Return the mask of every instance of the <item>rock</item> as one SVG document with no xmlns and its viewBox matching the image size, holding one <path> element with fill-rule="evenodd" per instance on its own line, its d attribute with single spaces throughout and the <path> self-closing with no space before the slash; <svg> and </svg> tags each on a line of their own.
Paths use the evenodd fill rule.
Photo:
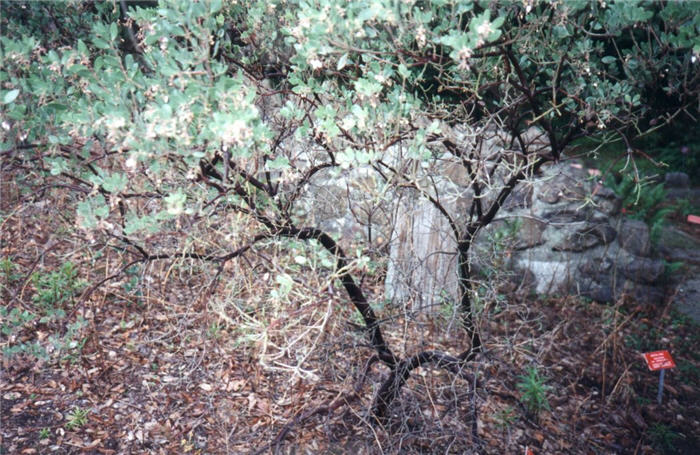
<svg viewBox="0 0 700 455">
<path fill-rule="evenodd" d="M 513 279 L 512 277 L 513 282 L 517 284 L 519 289 L 530 290 L 534 289 L 536 287 L 537 281 L 536 277 L 532 271 L 528 269 L 515 269 Z"/>
<path fill-rule="evenodd" d="M 593 198 L 598 210 L 610 216 L 615 216 L 620 213 L 622 206 L 622 200 L 616 196 L 616 194 L 610 189 L 599 184 L 593 191 Z"/>
<path fill-rule="evenodd" d="M 536 285 L 535 289 L 538 294 L 556 294 L 565 292 L 569 286 L 570 278 L 570 265 L 568 262 L 553 260 L 533 260 L 521 258 L 515 264 L 516 269 L 527 270 L 526 275 L 532 274 L 536 280 Z"/>
<path fill-rule="evenodd" d="M 498 287 L 498 292 L 509 294 L 514 292 L 521 296 L 525 296 L 535 290 L 537 282 L 534 273 L 528 269 L 522 269 L 515 267 L 507 276 L 505 282 Z"/>
<path fill-rule="evenodd" d="M 594 190 L 594 200 L 612 199 L 616 199 L 617 197 L 614 191 L 607 187 L 598 184 Z"/>
<path fill-rule="evenodd" d="M 671 200 L 680 199 L 687 199 L 691 201 L 696 201 L 700 200 L 700 188 L 671 188 L 666 191 L 666 198 Z"/>
<path fill-rule="evenodd" d="M 587 226 L 580 229 L 552 247 L 553 251 L 566 251 L 579 252 L 587 250 L 598 245 L 610 243 L 616 237 L 616 231 L 608 224 L 595 224 L 597 225 Z"/>
<path fill-rule="evenodd" d="M 681 188 L 685 189 L 689 188 L 690 184 L 690 180 L 688 174 L 681 172 L 670 172 L 665 174 L 664 183 L 664 188 Z"/>
<path fill-rule="evenodd" d="M 506 200 L 503 206 L 502 210 L 512 210 L 520 208 L 530 208 L 532 204 L 533 188 L 531 185 L 523 186 L 519 185 L 513 192 Z"/>
<path fill-rule="evenodd" d="M 592 234 L 600 239 L 603 244 L 606 244 L 611 242 L 616 238 L 617 234 L 616 230 L 608 223 L 599 223 L 589 228 L 583 229 L 582 232 L 587 232 Z"/>
<path fill-rule="evenodd" d="M 613 280 L 611 274 L 600 274 L 598 279 L 583 279 L 576 283 L 579 294 L 597 301 L 605 303 L 612 303 L 626 295 L 632 297 L 636 302 L 640 303 L 657 305 L 662 303 L 665 299 L 665 293 L 664 289 L 659 287 L 626 280 L 620 276 L 618 280 Z"/>
<path fill-rule="evenodd" d="M 669 288 L 683 279 L 680 273 L 675 283 L 664 280 L 665 264 L 658 255 L 652 258 L 649 229 L 644 222 L 625 218 L 621 213 L 622 202 L 613 191 L 590 179 L 585 170 L 560 163 L 543 166 L 530 180 L 521 183 L 505 202 L 495 221 L 479 230 L 472 246 L 470 260 L 474 278 L 486 280 L 496 278 L 493 284 L 521 296 L 532 289 L 539 294 L 579 294 L 603 302 L 614 302 L 624 295 L 645 303 L 662 303 Z M 402 210 L 396 211 L 398 220 L 390 240 L 391 252 L 386 281 L 387 296 L 397 301 L 412 301 L 415 309 L 426 308 L 446 294 L 456 299 L 456 244 L 447 224 L 436 210 L 414 193 L 402 201 Z M 469 182 L 460 173 L 460 162 L 455 163 L 447 174 L 440 190 L 451 211 L 461 214 L 458 223 L 466 222 L 470 215 L 469 207 L 472 197 Z M 494 175 L 494 185 L 482 195 L 485 201 L 493 201 L 505 175 Z M 657 252 L 668 253 L 668 257 L 681 257 L 682 245 L 660 245 Z M 516 231 L 514 224 L 504 220 L 520 220 Z"/>
<path fill-rule="evenodd" d="M 683 262 L 687 265 L 700 265 L 700 241 L 682 230 L 670 226 L 662 230 L 659 240 L 657 248 L 662 257 L 669 262 Z"/>
<path fill-rule="evenodd" d="M 696 322 L 700 324 L 700 279 L 691 279 L 679 285 L 676 290 L 676 295 L 674 300 L 674 304 L 677 310 L 688 316 Z"/>
<path fill-rule="evenodd" d="M 682 262 L 687 265 L 700 265 L 700 250 L 696 249 L 668 248 L 662 247 L 658 250 L 667 262 Z"/>
<path fill-rule="evenodd" d="M 611 286 L 590 280 L 580 283 L 578 291 L 580 295 L 596 301 L 606 303 L 615 301 L 615 295 Z"/>
<path fill-rule="evenodd" d="M 590 256 L 588 260 L 580 264 L 578 268 L 581 273 L 586 277 L 597 278 L 611 270 L 613 264 L 611 259 L 606 257 L 596 256 Z"/>
<path fill-rule="evenodd" d="M 651 248 L 649 229 L 643 221 L 629 219 L 623 221 L 620 228 L 618 238 L 618 242 L 622 248 L 636 256 L 648 256 L 650 252 Z"/>
<path fill-rule="evenodd" d="M 567 236 L 564 240 L 551 247 L 555 251 L 559 251 L 582 252 L 600 244 L 602 244 L 600 238 L 589 232 L 577 232 Z"/>
<path fill-rule="evenodd" d="M 665 269 L 665 265 L 663 261 L 639 257 L 637 257 L 632 259 L 629 263 L 621 267 L 620 268 L 623 275 L 633 282 L 652 284 L 658 282 L 663 275 Z"/>
<path fill-rule="evenodd" d="M 598 209 L 607 215 L 612 216 L 616 216 L 620 214 L 622 207 L 622 199 L 617 198 L 610 200 L 603 200 L 598 203 Z"/>
<path fill-rule="evenodd" d="M 538 194 L 538 199 L 543 201 L 549 204 L 554 204 L 558 202 L 560 197 L 558 189 L 549 187 L 544 189 L 541 193 Z"/>
<path fill-rule="evenodd" d="M 545 182 L 537 198 L 549 204 L 554 204 L 560 202 L 566 202 L 574 200 L 580 200 L 586 197 L 586 191 L 581 179 L 575 178 L 571 175 L 560 173 L 547 182 Z M 575 171 L 573 168 L 569 172 Z"/>
<path fill-rule="evenodd" d="M 517 238 L 514 247 L 517 250 L 527 249 L 544 243 L 542 236 L 547 225 L 545 222 L 531 218 L 521 218 L 522 222 L 517 234 Z"/>
<path fill-rule="evenodd" d="M 557 210 L 550 211 L 543 214 L 542 217 L 552 223 L 572 223 L 586 221 L 588 217 L 588 212 L 582 209 L 580 210 L 568 206 Z"/>
<path fill-rule="evenodd" d="M 656 286 L 642 284 L 632 281 L 625 281 L 616 291 L 616 298 L 620 298 L 624 295 L 630 296 L 639 303 L 657 305 L 663 304 L 666 298 L 666 296 L 664 288 Z"/>
</svg>

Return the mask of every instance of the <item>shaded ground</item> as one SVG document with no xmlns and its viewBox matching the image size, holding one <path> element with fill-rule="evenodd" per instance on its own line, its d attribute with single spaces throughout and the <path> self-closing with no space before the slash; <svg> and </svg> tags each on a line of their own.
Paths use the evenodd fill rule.
<svg viewBox="0 0 700 455">
<path fill-rule="evenodd" d="M 650 309 L 625 300 L 612 307 L 568 298 L 516 302 L 506 296 L 481 308 L 486 354 L 473 364 L 477 385 L 431 368 L 415 371 L 393 409 L 394 419 L 385 429 L 371 424 L 368 412 L 374 392 L 387 372 L 384 366 L 366 364 L 372 353 L 347 304 L 347 297 L 331 284 L 318 291 L 319 284 L 306 269 L 300 270 L 284 310 L 254 307 L 255 293 L 231 303 L 227 286 L 241 270 L 226 268 L 218 282 L 211 281 L 216 270 L 182 261 L 160 261 L 130 270 L 88 295 L 89 287 L 119 270 L 124 260 L 114 251 L 86 245 L 89 240 L 73 233 L 71 216 L 61 214 L 65 202 L 58 193 L 45 200 L 10 193 L 2 203 L 2 349 L 0 453 L 320 453 L 522 453 L 527 445 L 537 453 L 691 453 L 700 443 L 700 384 L 697 327 L 667 306 Z M 465 345 L 449 306 L 430 318 L 375 304 L 386 323 L 388 340 L 401 353 L 433 348 L 457 352 Z M 655 404 L 658 375 L 648 371 L 639 354 L 656 349 L 670 349 L 679 367 L 667 372 L 663 405 Z M 542 395 L 547 400 L 534 408 L 523 405 L 523 377 L 533 367 L 543 380 Z M 267 251 L 251 252 L 244 267 L 254 268 L 258 280 L 269 281 L 277 266 L 264 261 Z M 291 320 L 305 323 L 294 346 L 280 348 L 280 336 Z M 381 262 L 376 273 L 366 273 L 363 283 L 381 303 Z M 75 276 L 64 266 L 68 262 L 75 264 Z"/>
</svg>

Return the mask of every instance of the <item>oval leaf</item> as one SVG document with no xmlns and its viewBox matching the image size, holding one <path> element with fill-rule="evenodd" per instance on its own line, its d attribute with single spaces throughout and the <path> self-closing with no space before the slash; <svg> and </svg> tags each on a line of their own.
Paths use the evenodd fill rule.
<svg viewBox="0 0 700 455">
<path fill-rule="evenodd" d="M 337 63 L 337 70 L 339 71 L 341 70 L 347 65 L 348 61 L 348 53 L 344 53 L 340 58 Z"/>
<path fill-rule="evenodd" d="M 18 90 L 20 89 L 15 89 L 6 93 L 3 99 L 3 103 L 5 104 L 9 104 L 13 102 L 18 96 L 20 91 Z"/>
</svg>

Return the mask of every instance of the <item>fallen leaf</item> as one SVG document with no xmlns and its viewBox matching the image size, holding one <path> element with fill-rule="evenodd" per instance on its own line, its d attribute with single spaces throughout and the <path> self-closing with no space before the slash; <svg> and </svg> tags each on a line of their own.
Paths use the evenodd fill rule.
<svg viewBox="0 0 700 455">
<path fill-rule="evenodd" d="M 201 389 L 207 392 L 209 392 L 213 390 L 213 386 L 207 383 L 201 383 L 199 386 Z"/>
</svg>

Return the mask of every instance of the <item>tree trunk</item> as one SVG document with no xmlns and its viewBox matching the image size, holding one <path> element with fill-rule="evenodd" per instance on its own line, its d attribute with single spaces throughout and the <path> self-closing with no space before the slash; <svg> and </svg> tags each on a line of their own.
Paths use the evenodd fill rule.
<svg viewBox="0 0 700 455">
<path fill-rule="evenodd" d="M 475 323 L 472 302 L 471 268 L 469 258 L 469 252 L 476 230 L 471 227 L 467 231 L 467 238 L 458 242 L 459 281 L 460 305 L 462 320 L 465 329 L 470 340 L 470 348 L 462 353 L 459 357 L 465 362 L 471 361 L 481 349 L 481 340 Z"/>
</svg>

